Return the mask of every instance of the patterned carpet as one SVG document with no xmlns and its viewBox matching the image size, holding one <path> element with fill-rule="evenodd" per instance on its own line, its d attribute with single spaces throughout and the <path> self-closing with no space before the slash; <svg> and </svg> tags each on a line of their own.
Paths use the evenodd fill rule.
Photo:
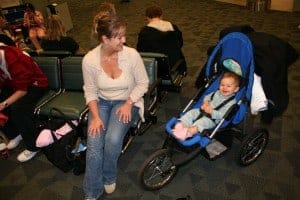
<svg viewBox="0 0 300 200">
<path fill-rule="evenodd" d="M 127 37 L 128 46 L 135 46 L 138 32 L 145 23 L 143 13 L 146 6 L 152 2 L 159 2 L 164 12 L 164 18 L 176 23 L 183 33 L 184 41 L 184 46 L 183 50 L 188 64 L 188 75 L 185 79 L 181 93 L 169 93 L 166 100 L 158 106 L 158 122 L 154 125 L 142 136 L 137 136 L 127 152 L 119 158 L 119 177 L 117 181 L 117 189 L 112 195 L 106 195 L 101 199 L 114 200 L 172 200 L 189 195 L 194 200 L 210 199 L 215 200 L 233 199 L 238 200 L 295 200 L 300 198 L 300 108 L 299 104 L 300 96 L 300 64 L 299 60 L 289 68 L 289 85 L 290 101 L 286 112 L 280 117 L 275 119 L 271 125 L 266 127 L 270 133 L 269 143 L 264 153 L 254 164 L 247 167 L 240 167 L 236 162 L 236 155 L 240 144 L 235 141 L 233 147 L 223 157 L 211 162 L 200 155 L 186 165 L 180 168 L 172 182 L 160 190 L 152 192 L 143 190 L 137 180 L 138 171 L 145 159 L 157 149 L 161 148 L 165 137 L 164 131 L 165 123 L 170 117 L 175 116 L 181 111 L 196 91 L 194 87 L 195 78 L 200 71 L 207 58 L 206 53 L 207 48 L 217 42 L 220 30 L 231 25 L 249 24 L 257 31 L 261 31 L 273 34 L 289 42 L 300 52 L 300 30 L 298 26 L 300 22 L 300 12 L 289 12 L 270 11 L 262 13 L 251 12 L 245 7 L 208 0 L 162 0 L 158 1 L 132 0 L 127 4 L 114 0 L 118 14 L 125 18 L 128 24 Z M 42 154 L 38 154 L 33 160 L 26 163 L 17 163 L 16 158 L 17 154 L 23 149 L 22 145 L 13 151 L 8 159 L 0 158 L 0 199 L 11 200 L 72 200 L 83 199 L 82 181 L 83 175 L 75 176 L 71 173 L 64 173 L 51 165 Z M 68 33 L 79 42 L 81 47 L 87 50 L 90 46 L 90 34 L 92 18 L 96 11 L 100 1 L 94 0 L 67 0 L 74 28 Z M 259 127 L 259 117 L 249 116 L 247 122 L 248 127 Z M 59 3 L 64 1 L 54 1 Z"/>
</svg>

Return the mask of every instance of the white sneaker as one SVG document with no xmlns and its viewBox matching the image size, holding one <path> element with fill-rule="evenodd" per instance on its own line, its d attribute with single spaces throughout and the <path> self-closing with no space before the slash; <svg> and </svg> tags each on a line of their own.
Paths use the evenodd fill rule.
<svg viewBox="0 0 300 200">
<path fill-rule="evenodd" d="M 25 150 L 18 155 L 17 160 L 21 162 L 25 162 L 33 158 L 38 152 L 39 151 L 30 151 L 26 149 L 27 150 Z"/>
<path fill-rule="evenodd" d="M 0 143 L 0 151 L 2 151 L 6 149 L 7 147 L 8 146 L 4 143 Z"/>
<path fill-rule="evenodd" d="M 114 192 L 116 188 L 116 183 L 113 183 L 109 185 L 104 185 L 105 192 L 108 194 L 110 194 Z"/>
<path fill-rule="evenodd" d="M 10 150 L 16 148 L 19 144 L 22 139 L 22 137 L 23 136 L 19 135 L 13 139 L 11 139 L 7 145 L 7 148 Z"/>
</svg>

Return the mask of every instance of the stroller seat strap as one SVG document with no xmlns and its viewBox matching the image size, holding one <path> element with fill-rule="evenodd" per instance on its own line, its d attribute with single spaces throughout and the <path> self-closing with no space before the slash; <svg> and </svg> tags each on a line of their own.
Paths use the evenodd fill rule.
<svg viewBox="0 0 300 200">
<path fill-rule="evenodd" d="M 213 109 L 215 110 L 218 110 L 229 102 L 235 98 L 235 95 L 232 96 L 225 100 L 217 106 Z M 194 121 L 198 120 L 199 119 L 204 116 L 208 117 L 209 118 L 213 121 L 215 122 L 211 117 L 211 115 L 207 113 L 203 110 L 200 107 L 200 111 L 201 111 L 199 115 Z M 210 98 L 211 102 L 212 101 L 216 92 L 213 92 Z"/>
</svg>

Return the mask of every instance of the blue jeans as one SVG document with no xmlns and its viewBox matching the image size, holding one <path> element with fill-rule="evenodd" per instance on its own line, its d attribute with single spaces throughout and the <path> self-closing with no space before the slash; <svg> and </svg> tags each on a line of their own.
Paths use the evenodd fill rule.
<svg viewBox="0 0 300 200">
<path fill-rule="evenodd" d="M 87 140 L 86 169 L 83 183 L 83 187 L 86 197 L 93 198 L 97 198 L 101 196 L 103 192 L 103 186 L 111 184 L 116 182 L 117 176 L 117 162 L 121 152 L 123 143 L 124 136 L 125 136 L 132 124 L 133 120 L 129 123 L 120 122 L 116 111 L 119 107 L 123 105 L 125 101 L 115 100 L 117 101 L 108 101 L 100 98 L 100 103 L 98 104 L 98 108 L 100 116 L 105 126 L 105 130 L 102 130 L 100 135 L 92 136 L 88 135 Z M 138 108 L 134 106 L 132 109 L 132 120 L 138 116 Z"/>
</svg>

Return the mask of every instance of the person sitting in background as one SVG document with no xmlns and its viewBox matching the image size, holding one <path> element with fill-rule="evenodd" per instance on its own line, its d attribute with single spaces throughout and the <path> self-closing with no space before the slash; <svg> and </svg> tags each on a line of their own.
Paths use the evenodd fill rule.
<svg viewBox="0 0 300 200">
<path fill-rule="evenodd" d="M 110 18 L 118 16 L 117 15 L 116 10 L 114 4 L 107 2 L 102 2 L 99 7 L 99 11 L 98 12 L 95 16 L 93 20 L 93 22 L 91 34 L 91 47 L 93 48 L 100 44 L 99 43 L 98 35 L 96 31 L 96 27 L 95 27 L 97 23 L 95 22 L 97 21 L 99 16 L 101 16 L 106 15 L 110 17 Z"/>
<path fill-rule="evenodd" d="M 8 116 L 8 120 L 2 130 L 10 140 L 8 144 L 2 143 L 0 145 L 0 150 L 4 150 L 5 148 L 12 149 L 16 147 L 20 142 L 23 139 L 26 149 L 16 157 L 21 162 L 28 161 L 36 155 L 39 149 L 35 145 L 35 143 L 37 128 L 34 118 L 34 108 L 39 99 L 44 95 L 47 90 L 48 84 L 48 79 L 31 57 L 18 48 L 0 43 L 0 112 L 2 112 Z"/>
<path fill-rule="evenodd" d="M 0 42 L 10 46 L 16 46 L 16 45 L 13 39 L 12 38 L 12 37 L 7 29 L 7 23 L 6 19 L 4 15 L 0 14 Z"/>
<path fill-rule="evenodd" d="M 174 66 L 174 65 L 178 60 L 182 59 L 183 61 L 177 69 L 181 74 L 185 75 L 187 71 L 186 62 L 183 54 L 181 50 L 183 43 L 182 33 L 176 25 L 168 21 L 162 19 L 162 9 L 156 5 L 152 5 L 146 8 L 145 14 L 148 24 L 142 28 L 138 35 L 137 50 L 140 52 L 151 52 L 162 53 L 167 55 L 169 59 L 170 66 Z"/>
<path fill-rule="evenodd" d="M 80 49 L 79 44 L 72 38 L 68 36 L 67 35 L 65 29 L 61 20 L 59 16 L 57 15 L 50 15 L 48 19 L 47 28 L 45 36 L 41 39 L 40 43 L 43 50 L 62 50 L 71 52 L 73 54 L 77 53 Z"/>
<path fill-rule="evenodd" d="M 25 10 L 24 15 L 24 19 L 23 26 L 27 28 L 29 33 L 29 38 L 34 47 L 37 52 L 38 53 L 42 51 L 42 49 L 38 40 L 45 36 L 45 33 L 46 29 L 44 23 L 44 18 L 41 12 L 34 9 L 36 8 L 30 3 L 26 3 L 24 6 Z"/>
</svg>

